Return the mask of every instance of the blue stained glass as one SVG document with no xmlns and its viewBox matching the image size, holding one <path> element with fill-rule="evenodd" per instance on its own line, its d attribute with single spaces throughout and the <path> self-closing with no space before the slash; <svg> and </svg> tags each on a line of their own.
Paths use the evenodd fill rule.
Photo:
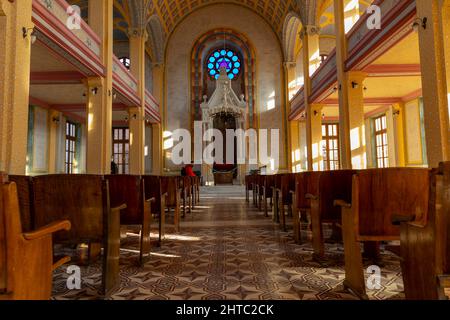
<svg viewBox="0 0 450 320">
<path fill-rule="evenodd" d="M 207 65 L 208 70 L 210 75 L 218 80 L 220 73 L 221 68 L 225 67 L 229 78 L 234 80 L 240 72 L 240 67 L 241 65 L 239 57 L 236 55 L 234 51 L 230 50 L 221 49 L 212 53 L 208 60 L 209 62 Z"/>
</svg>

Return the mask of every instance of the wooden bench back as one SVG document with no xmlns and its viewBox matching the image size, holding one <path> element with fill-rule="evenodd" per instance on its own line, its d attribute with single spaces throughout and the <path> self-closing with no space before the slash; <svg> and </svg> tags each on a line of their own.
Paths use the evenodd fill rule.
<svg viewBox="0 0 450 320">
<path fill-rule="evenodd" d="M 247 190 L 252 190 L 253 188 L 253 184 L 255 180 L 255 175 L 249 175 L 245 176 L 245 184 L 247 188 Z"/>
<path fill-rule="evenodd" d="M 32 177 L 28 176 L 11 175 L 9 177 L 9 181 L 15 182 L 17 186 L 18 193 L 21 218 L 23 231 L 27 232 L 35 229 L 34 223 L 34 219 L 33 194 L 33 190 Z"/>
<path fill-rule="evenodd" d="M 400 233 L 399 227 L 392 224 L 392 215 L 403 215 L 407 216 L 416 215 L 417 220 L 425 219 L 428 208 L 429 188 L 430 170 L 426 169 L 396 168 L 389 168 L 387 169 L 374 169 L 361 171 L 354 175 L 353 182 L 353 189 L 352 206 L 357 205 L 358 211 L 357 223 L 359 226 L 359 235 L 368 237 L 372 236 L 377 237 L 399 237 Z"/>
<path fill-rule="evenodd" d="M 151 209 L 152 213 L 155 213 L 160 214 L 161 210 L 161 205 L 163 190 L 162 192 L 162 187 L 161 178 L 158 176 L 145 175 L 147 176 L 143 176 L 143 179 L 145 187 L 145 199 L 149 199 L 154 198 L 155 200 L 151 205 Z"/>
<path fill-rule="evenodd" d="M 299 209 L 305 209 L 310 208 L 310 200 L 306 198 L 306 194 L 318 195 L 319 184 L 319 180 L 322 172 L 305 172 L 300 174 L 296 175 L 295 180 L 295 191 L 297 207 Z"/>
<path fill-rule="evenodd" d="M 6 213 L 4 209 L 3 198 L 3 186 L 7 179 L 5 174 L 0 173 L 0 294 L 7 290 L 7 268 L 6 259 L 7 249 L 9 244 L 6 238 Z"/>
<path fill-rule="evenodd" d="M 182 188 L 182 181 L 181 177 L 173 177 L 165 176 L 161 178 L 162 193 L 167 193 L 166 202 L 166 206 L 169 207 L 175 207 L 175 206 L 179 205 L 177 197 L 177 194 L 180 188 Z"/>
<path fill-rule="evenodd" d="M 266 197 L 272 197 L 273 190 L 272 189 L 275 185 L 275 176 L 273 175 L 267 175 L 265 176 L 264 177 L 264 184 L 266 195 Z"/>
<path fill-rule="evenodd" d="M 33 187 L 35 206 L 35 226 L 39 228 L 55 221 L 63 219 L 71 222 L 72 226 L 71 230 L 57 235 L 56 240 L 77 243 L 85 241 L 93 241 L 102 242 L 104 231 L 103 221 L 105 220 L 110 209 L 108 183 L 102 176 L 90 175 L 47 175 L 33 178 Z"/>
<path fill-rule="evenodd" d="M 106 175 L 105 178 L 109 183 L 110 207 L 117 207 L 126 204 L 126 209 L 122 210 L 120 220 L 122 225 L 137 225 L 143 223 L 143 188 L 141 176 L 129 175 Z"/>
<path fill-rule="evenodd" d="M 354 170 L 339 170 L 335 171 L 328 171 L 324 172 L 320 175 L 318 192 L 320 207 L 320 215 L 322 221 L 340 221 L 341 217 L 341 208 L 334 205 L 334 200 L 343 200 L 350 204 L 352 197 L 352 183 L 353 175 L 358 172 Z"/>
</svg>

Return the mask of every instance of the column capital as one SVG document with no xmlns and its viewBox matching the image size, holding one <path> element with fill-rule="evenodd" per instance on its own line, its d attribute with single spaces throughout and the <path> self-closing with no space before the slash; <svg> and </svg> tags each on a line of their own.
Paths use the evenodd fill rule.
<svg viewBox="0 0 450 320">
<path fill-rule="evenodd" d="M 296 67 L 296 62 L 288 61 L 290 62 L 283 62 L 283 66 L 286 68 L 292 68 Z"/>
<path fill-rule="evenodd" d="M 145 42 L 146 41 L 148 40 L 148 34 L 146 30 L 147 29 L 139 28 L 128 28 L 128 32 L 127 32 L 130 38 L 132 37 L 137 38 L 143 38 Z"/>
<path fill-rule="evenodd" d="M 349 81 L 356 81 L 361 82 L 365 80 L 367 78 L 368 74 L 364 72 L 360 71 L 351 71 L 347 72 L 347 73 Z"/>
<path fill-rule="evenodd" d="M 301 39 L 308 35 L 319 35 L 321 29 L 320 26 L 310 25 L 304 25 L 299 34 Z"/>
</svg>

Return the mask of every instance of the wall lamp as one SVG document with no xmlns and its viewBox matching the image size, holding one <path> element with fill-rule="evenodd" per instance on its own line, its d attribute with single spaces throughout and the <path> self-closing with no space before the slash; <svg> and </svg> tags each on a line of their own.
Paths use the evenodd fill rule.
<svg viewBox="0 0 450 320">
<path fill-rule="evenodd" d="M 35 32 L 34 27 L 30 28 L 23 27 L 22 30 L 23 35 L 22 33 L 24 40 L 30 33 L 30 39 L 32 44 L 34 44 L 37 38 L 35 34 Z"/>
<path fill-rule="evenodd" d="M 396 116 L 400 115 L 400 110 L 395 110 L 393 113 L 394 116 Z"/>
<path fill-rule="evenodd" d="M 427 26 L 428 18 L 426 17 L 422 18 L 416 18 L 413 23 L 412 27 L 414 31 L 418 32 L 420 27 L 422 27 L 425 31 L 427 28 Z"/>
<path fill-rule="evenodd" d="M 91 91 L 93 95 L 97 95 L 98 91 L 98 89 L 99 88 L 95 87 L 91 89 Z"/>
<path fill-rule="evenodd" d="M 352 81 L 351 85 L 352 83 L 352 88 L 355 89 L 359 88 L 359 84 L 357 82 L 353 81 Z"/>
<path fill-rule="evenodd" d="M 58 124 L 59 124 L 60 120 L 58 117 L 53 117 L 52 120 L 53 123 Z"/>
</svg>

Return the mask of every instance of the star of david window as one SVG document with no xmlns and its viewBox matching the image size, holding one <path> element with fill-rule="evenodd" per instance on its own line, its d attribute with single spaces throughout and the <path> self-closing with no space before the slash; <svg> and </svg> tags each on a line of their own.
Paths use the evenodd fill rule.
<svg viewBox="0 0 450 320">
<path fill-rule="evenodd" d="M 220 75 L 220 69 L 225 66 L 228 76 L 231 80 L 235 79 L 241 72 L 241 61 L 237 54 L 233 51 L 228 49 L 222 49 L 214 51 L 209 57 L 207 64 L 208 73 L 212 78 L 218 79 Z"/>
</svg>

